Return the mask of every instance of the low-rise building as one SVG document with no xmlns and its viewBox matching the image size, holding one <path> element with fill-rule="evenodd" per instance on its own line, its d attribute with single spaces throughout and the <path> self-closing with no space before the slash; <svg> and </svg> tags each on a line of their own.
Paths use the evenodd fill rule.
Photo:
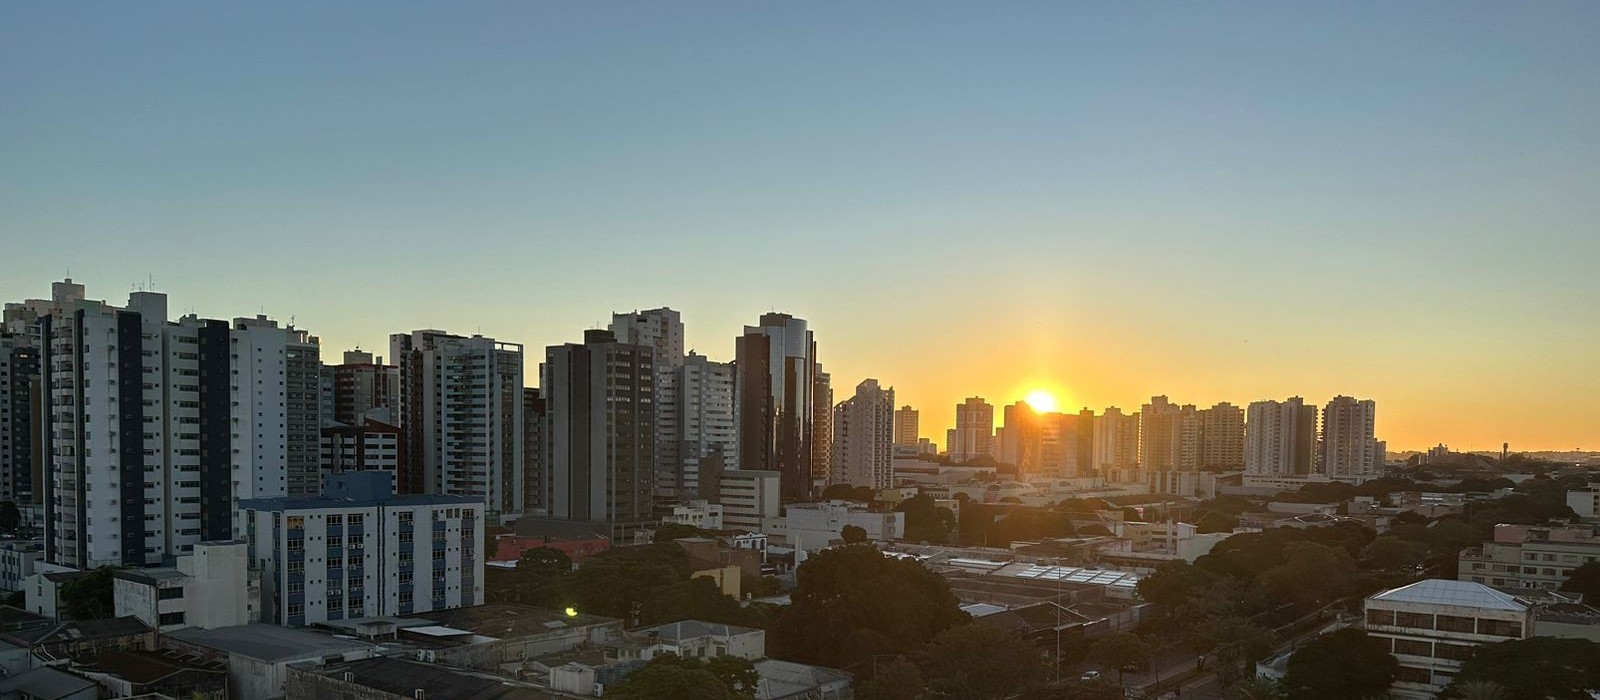
<svg viewBox="0 0 1600 700">
<path fill-rule="evenodd" d="M 861 503 L 835 500 L 821 503 L 796 503 L 785 506 L 783 516 L 765 519 L 761 530 L 786 545 L 810 552 L 826 548 L 842 541 L 842 529 L 847 526 L 861 527 L 869 541 L 890 541 L 904 538 L 904 512 L 874 512 Z"/>
<path fill-rule="evenodd" d="M 227 664 L 220 659 L 201 664 L 171 650 L 146 651 L 135 650 L 109 652 L 73 666 L 74 671 L 95 681 L 111 693 L 110 697 L 125 698 L 155 694 L 180 700 L 227 700 Z"/>
<path fill-rule="evenodd" d="M 1600 516 L 1600 487 L 1591 487 L 1583 489 L 1571 490 L 1566 493 L 1567 504 L 1581 519 L 1594 519 Z"/>
<path fill-rule="evenodd" d="M 723 508 L 723 523 L 725 528 L 752 531 L 761 531 L 765 520 L 780 515 L 780 473 L 776 471 L 744 470 L 728 470 L 721 473 L 718 489 L 718 501 Z"/>
<path fill-rule="evenodd" d="M 43 542 L 40 538 L 26 540 L 11 540 L 0 544 L 0 591 L 19 591 L 24 589 L 27 578 L 35 573 L 36 566 L 44 557 Z"/>
<path fill-rule="evenodd" d="M 1495 527 L 1492 540 L 1479 547 L 1463 551 L 1458 558 L 1458 580 L 1480 583 L 1507 590 L 1528 589 L 1557 590 L 1571 574 L 1572 570 L 1585 563 L 1600 561 L 1600 539 L 1594 526 L 1586 525 L 1561 526 L 1556 527 L 1502 524 Z"/>
<path fill-rule="evenodd" d="M 705 530 L 719 530 L 723 528 L 724 516 L 724 506 L 706 501 L 692 501 L 688 503 L 673 505 L 669 513 L 663 516 L 661 520 L 662 524 L 674 524 L 685 525 Z"/>
<path fill-rule="evenodd" d="M 1531 606 L 1505 593 L 1476 582 L 1436 579 L 1429 579 L 1373 595 L 1365 601 L 1365 624 L 1368 634 L 1386 644 L 1401 666 L 1391 693 L 1396 697 L 1415 698 L 1434 698 L 1447 685 L 1476 646 L 1524 638 L 1532 635 L 1534 620 Z"/>
<path fill-rule="evenodd" d="M 99 687 L 93 680 L 51 667 L 40 667 L 12 676 L 0 679 L 0 698 L 7 700 L 97 700 L 100 696 Z"/>
<path fill-rule="evenodd" d="M 113 588 L 116 616 L 134 616 L 163 632 L 190 626 L 207 629 L 248 624 L 257 620 L 260 592 L 259 573 L 250 571 L 247 545 L 241 541 L 216 543 L 202 543 L 195 545 L 191 553 L 177 558 L 175 567 L 118 570 L 114 575 Z"/>
<path fill-rule="evenodd" d="M 377 646 L 362 641 L 267 624 L 253 624 L 212 629 L 187 628 L 164 635 L 163 646 L 195 657 L 202 662 L 220 660 L 226 663 L 228 675 L 228 699 L 233 700 L 271 700 L 285 696 L 284 688 L 290 665 L 303 668 L 368 658 L 377 652 Z"/>
<path fill-rule="evenodd" d="M 288 674 L 288 696 L 300 700 L 556 700 L 560 697 L 528 682 L 482 672 L 404 659 L 379 657 L 331 664 L 324 667 L 296 668 Z"/>
<path fill-rule="evenodd" d="M 251 559 L 261 573 L 262 621 L 293 626 L 357 617 L 401 615 L 484 603 L 483 552 L 484 500 L 477 496 L 395 495 L 393 474 L 380 471 L 359 471 L 327 475 L 321 497 L 246 499 L 239 502 Z"/>
</svg>

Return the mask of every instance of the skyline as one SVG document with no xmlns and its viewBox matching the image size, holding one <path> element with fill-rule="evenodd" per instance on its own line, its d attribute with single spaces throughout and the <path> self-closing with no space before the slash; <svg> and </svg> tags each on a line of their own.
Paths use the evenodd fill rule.
<svg viewBox="0 0 1600 700">
<path fill-rule="evenodd" d="M 1154 394 L 1204 406 L 1301 396 L 1318 405 L 1341 393 L 1379 401 L 1379 435 L 1399 451 L 1445 443 L 1462 450 L 1597 448 L 1600 280 L 1591 268 L 1600 257 L 1600 83 L 1599 4 L 1375 3 L 1303 8 L 1241 2 L 1151 11 L 1019 2 L 999 10 L 958 4 L 759 6 L 729 4 L 565 6 L 504 3 L 445 9 L 425 5 L 220 7 L 197 4 L 12 7 L 0 29 L 0 263 L 0 299 L 38 298 L 69 272 L 94 298 L 122 304 L 127 286 L 152 277 L 175 311 L 225 318 L 263 313 L 317 333 L 328 351 L 386 348 L 389 334 L 429 327 L 543 347 L 575 340 L 619 311 L 668 306 L 684 313 L 688 348 L 728 361 L 741 328 L 773 309 L 809 320 L 838 398 L 872 376 L 921 411 L 924 435 L 941 443 L 957 402 L 977 394 L 999 407 L 1044 387 L 1069 411 L 1115 405 L 1130 413 Z"/>
<path fill-rule="evenodd" d="M 1319 409 L 1335 396 L 1373 397 L 1353 391 L 1333 392 L 1324 397 L 1301 394 L 1239 398 L 1191 398 L 1158 393 L 1124 402 L 1074 405 L 1072 390 L 1045 380 L 1021 382 L 1021 393 L 967 393 L 949 402 L 948 411 L 933 403 L 909 403 L 905 395 L 925 396 L 929 394 L 872 374 L 853 379 L 836 374 L 824 360 L 823 369 L 834 376 L 835 405 L 849 398 L 859 383 L 873 378 L 896 393 L 895 407 L 909 406 L 919 411 L 920 433 L 944 450 L 950 447 L 944 443 L 946 429 L 954 427 L 956 405 L 970 396 L 978 396 L 995 408 L 995 427 L 1004 425 L 1001 413 L 1004 406 L 1023 402 L 1039 413 L 1051 412 L 1074 413 L 1085 407 L 1099 413 L 1113 405 L 1128 414 L 1140 412 L 1140 406 L 1156 396 L 1164 396 L 1177 405 L 1193 404 L 1202 409 L 1224 402 L 1243 408 L 1256 401 L 1300 396 Z M 476 334 L 524 346 L 524 383 L 533 387 L 540 375 L 538 365 L 545 360 L 544 348 L 582 342 L 585 330 L 604 330 L 611 319 L 573 332 L 571 338 L 537 343 L 484 331 L 471 331 L 438 324 L 395 330 L 373 344 L 337 344 L 326 334 L 297 316 L 276 314 L 264 309 L 259 312 L 283 326 L 289 323 L 319 339 L 323 364 L 336 365 L 345 350 L 367 351 L 392 364 L 393 358 L 388 357 L 389 335 L 429 329 L 465 336 Z M 729 350 L 723 356 L 695 345 L 692 340 L 706 335 L 685 319 L 685 352 L 695 352 L 715 362 L 732 362 L 735 335 L 728 337 Z M 1387 436 L 1385 415 L 1395 408 L 1386 404 L 1379 413 L 1377 436 L 1391 445 L 1390 452 L 1427 451 L 1433 444 L 1420 445 L 1398 444 Z M 173 319 L 192 312 L 203 318 L 231 319 L 237 317 L 252 317 L 255 313 L 211 314 L 197 311 L 168 294 Z M 97 295 L 94 287 L 75 277 L 70 281 L 85 285 L 88 299 L 122 305 L 127 299 Z M 1479 451 L 1497 452 L 1500 446 L 1462 445 L 1443 441 L 1458 452 Z M 1582 444 L 1567 448 L 1517 447 L 1514 443 L 1512 452 L 1561 451 L 1585 448 Z M 133 284 L 129 290 L 168 293 L 158 285 L 152 287 L 147 282 Z M 4 298 L 3 303 L 49 297 L 48 293 Z M 825 358 L 826 344 L 818 338 L 819 358 Z M 816 321 L 796 315 L 809 323 L 815 332 Z M 641 307 L 614 312 L 625 313 L 646 309 Z M 684 309 L 672 309 L 683 315 Z"/>
</svg>

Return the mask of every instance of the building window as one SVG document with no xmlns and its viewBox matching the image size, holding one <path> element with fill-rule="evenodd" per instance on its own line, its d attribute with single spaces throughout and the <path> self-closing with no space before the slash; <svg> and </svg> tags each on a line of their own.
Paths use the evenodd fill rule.
<svg viewBox="0 0 1600 700">
<path fill-rule="evenodd" d="M 159 626 L 181 625 L 185 624 L 185 612 L 179 612 L 163 613 L 159 615 Z"/>
<path fill-rule="evenodd" d="M 343 522 L 343 514 L 334 514 L 326 516 L 326 525 L 331 526 L 342 526 Z"/>
<path fill-rule="evenodd" d="M 287 615 L 290 617 L 299 617 L 304 615 L 304 604 L 291 604 L 287 606 Z"/>
<path fill-rule="evenodd" d="M 1517 638 L 1522 636 L 1522 626 L 1520 622 L 1487 619 L 1479 618 L 1478 623 L 1478 634 Z"/>
<path fill-rule="evenodd" d="M 303 516 L 288 516 L 286 519 L 286 526 L 290 529 L 304 529 L 304 520 Z"/>
<path fill-rule="evenodd" d="M 1415 613 L 1401 612 L 1395 612 L 1396 625 L 1402 627 L 1426 629 L 1433 629 L 1433 624 L 1432 615 Z"/>
<path fill-rule="evenodd" d="M 1436 630 L 1443 631 L 1465 633 L 1474 633 L 1476 630 L 1475 618 L 1446 615 L 1438 615 L 1436 618 Z"/>
<path fill-rule="evenodd" d="M 1426 657 L 1432 657 L 1432 644 L 1428 642 L 1406 639 L 1395 639 L 1394 644 L 1393 653 L 1399 655 L 1406 655 Z"/>
<path fill-rule="evenodd" d="M 1395 626 L 1395 612 L 1387 610 L 1367 610 L 1367 624 L 1371 625 L 1390 626 Z"/>
<path fill-rule="evenodd" d="M 172 586 L 158 589 L 158 600 L 165 600 L 182 599 L 184 596 L 184 588 L 181 586 Z"/>
</svg>

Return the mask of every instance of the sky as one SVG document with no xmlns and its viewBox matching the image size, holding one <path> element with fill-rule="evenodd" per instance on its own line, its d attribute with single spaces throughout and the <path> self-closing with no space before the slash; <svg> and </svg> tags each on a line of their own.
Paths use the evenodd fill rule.
<svg viewBox="0 0 1600 700">
<path fill-rule="evenodd" d="M 735 335 L 770 309 L 808 319 L 839 400 L 870 376 L 922 411 L 923 434 L 942 444 L 957 402 L 976 394 L 1002 405 L 1044 387 L 1069 407 L 1135 409 L 1155 393 L 1202 406 L 1300 395 L 1319 405 L 1340 393 L 1378 401 L 1378 434 L 1395 450 L 1445 443 L 1461 449 L 1600 449 L 1600 18 L 1600 2 L 1407 2 L 1401 3 L 910 2 L 10 3 L 0 13 L 0 300 L 39 297 L 68 272 L 95 297 L 120 303 L 137 283 L 169 293 L 172 310 L 222 318 L 266 313 L 319 334 L 328 356 L 355 345 L 386 352 L 388 334 L 428 326 L 526 344 L 532 370 L 544 346 L 576 340 L 618 311 L 668 306 L 682 311 L 690 347 L 715 359 L 732 359 Z"/>
</svg>

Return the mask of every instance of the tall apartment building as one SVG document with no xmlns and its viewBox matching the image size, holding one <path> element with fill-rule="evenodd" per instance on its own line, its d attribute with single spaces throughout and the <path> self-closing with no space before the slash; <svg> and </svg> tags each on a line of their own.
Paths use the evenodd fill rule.
<svg viewBox="0 0 1600 700">
<path fill-rule="evenodd" d="M 40 374 L 40 352 L 24 334 L 15 334 L 0 330 L 0 500 L 23 504 L 36 503 L 42 486 L 42 440 L 39 430 L 44 421 L 43 385 Z"/>
<path fill-rule="evenodd" d="M 399 477 L 399 492 L 482 497 L 492 519 L 522 512 L 524 492 L 523 346 L 480 336 L 465 337 L 434 330 L 418 330 L 411 333 L 391 335 L 391 357 L 400 369 L 399 422 L 403 437 L 401 448 L 406 460 Z"/>
<path fill-rule="evenodd" d="M 835 406 L 833 424 L 833 465 L 830 478 L 832 482 L 880 489 L 892 486 L 892 469 L 895 417 L 894 390 L 881 388 L 876 379 L 869 378 L 859 384 L 853 396 Z"/>
<path fill-rule="evenodd" d="M 1200 417 L 1200 467 L 1217 471 L 1242 469 L 1245 465 L 1245 449 L 1246 417 L 1244 409 L 1223 401 L 1210 408 L 1199 411 Z"/>
<path fill-rule="evenodd" d="M 1346 396 L 1336 396 L 1323 408 L 1322 427 L 1320 442 L 1320 462 L 1322 472 L 1331 477 L 1373 475 L 1381 470 L 1385 456 L 1379 453 L 1379 443 L 1375 438 L 1375 401 L 1361 400 Z"/>
<path fill-rule="evenodd" d="M 782 493 L 785 500 L 801 500 L 809 497 L 813 490 L 814 466 L 820 455 L 813 453 L 815 415 L 820 407 L 814 401 L 820 367 L 816 358 L 816 345 L 805 321 L 782 313 L 762 314 L 758 326 L 746 326 L 736 345 L 736 407 L 739 437 L 739 463 L 744 470 L 770 470 L 782 473 Z"/>
<path fill-rule="evenodd" d="M 1295 396 L 1281 402 L 1269 400 L 1252 402 L 1249 406 L 1245 434 L 1245 469 L 1248 474 L 1278 476 L 1311 474 L 1315 464 L 1317 425 L 1317 407 L 1306 405 L 1301 397 Z"/>
<path fill-rule="evenodd" d="M 831 477 L 833 446 L 833 418 L 834 394 L 831 384 L 831 375 L 823 370 L 819 362 L 815 367 L 815 376 L 812 387 L 812 409 L 811 474 L 813 483 L 828 483 Z"/>
<path fill-rule="evenodd" d="M 483 553 L 484 501 L 479 496 L 395 495 L 391 475 L 383 472 L 354 472 L 328 476 L 325 497 L 249 499 L 240 502 L 250 560 L 261 573 L 262 622 L 292 627 L 360 617 L 393 616 L 484 604 Z"/>
<path fill-rule="evenodd" d="M 738 460 L 738 443 L 734 410 L 734 369 L 731 364 L 715 362 L 699 354 L 691 353 L 677 366 L 657 373 L 658 378 L 655 408 L 657 412 L 655 500 L 662 503 L 692 500 L 698 497 L 702 461 L 717 455 L 726 464 L 736 464 Z"/>
<path fill-rule="evenodd" d="M 44 390 L 38 452 L 43 469 L 39 492 L 45 507 L 46 558 L 52 563 L 75 567 L 152 564 L 191 551 L 196 542 L 232 539 L 235 534 L 234 505 L 240 499 L 312 490 L 320 465 L 317 340 L 303 331 L 282 327 L 263 317 L 218 321 L 189 316 L 168 322 L 166 295 L 145 291 L 133 292 L 125 308 L 85 299 L 83 286 L 67 282 L 54 284 L 52 298 L 6 305 L 7 327 L 24 331 L 39 352 L 39 377 Z"/>
<path fill-rule="evenodd" d="M 918 446 L 920 438 L 919 425 L 919 412 L 911 406 L 907 405 L 895 411 L 894 426 L 894 444 L 903 446 L 912 447 Z"/>
<path fill-rule="evenodd" d="M 524 439 L 524 505 L 527 510 L 548 510 L 549 458 L 548 444 L 549 434 L 548 402 L 539 388 L 523 388 Z"/>
<path fill-rule="evenodd" d="M 376 358 L 369 352 L 355 350 L 344 352 L 342 364 L 327 367 L 331 382 L 330 412 L 324 417 L 346 425 L 360 425 L 365 418 L 373 418 L 385 423 L 398 424 L 397 407 L 400 389 L 400 375 L 398 366 L 384 364 L 382 356 Z"/>
<path fill-rule="evenodd" d="M 1016 466 L 1019 478 L 1038 475 L 1041 470 L 1044 427 L 1042 416 L 1028 403 L 1020 401 L 1003 407 L 1004 429 L 996 436 L 997 456 L 998 461 Z"/>
<path fill-rule="evenodd" d="M 1140 441 L 1139 452 L 1140 466 L 1147 471 L 1179 470 L 1188 472 L 1199 468 L 1201 460 L 1201 420 L 1195 405 L 1174 405 L 1164 396 L 1154 396 L 1150 403 L 1143 405 L 1140 415 Z"/>
<path fill-rule="evenodd" d="M 993 444 L 995 427 L 993 406 L 989 404 L 980 397 L 970 397 L 955 407 L 955 427 L 947 432 L 947 453 L 953 461 L 966 461 L 981 456 L 990 455 L 994 449 Z"/>
<path fill-rule="evenodd" d="M 685 357 L 684 327 L 679 311 L 664 307 L 662 308 L 623 314 L 613 314 L 609 329 L 620 343 L 650 346 L 654 350 L 658 370 L 675 368 L 683 364 Z"/>
<path fill-rule="evenodd" d="M 652 500 L 655 477 L 655 389 L 654 350 L 649 346 L 619 342 L 609 330 L 586 330 L 583 342 L 548 347 L 541 370 L 541 388 L 548 406 L 549 432 L 549 517 L 609 525 L 614 538 L 633 531 L 653 521 Z"/>
<path fill-rule="evenodd" d="M 321 430 L 321 464 L 324 475 L 356 471 L 381 471 L 397 477 L 402 461 L 400 450 L 402 432 L 399 427 L 371 418 L 367 418 L 355 425 L 332 423 Z"/>
<path fill-rule="evenodd" d="M 1091 410 L 1086 409 L 1076 414 L 1048 413 L 1039 416 L 1040 426 L 1040 474 L 1060 478 L 1073 478 L 1093 475 L 1093 427 L 1096 418 Z"/>
<path fill-rule="evenodd" d="M 1130 415 L 1124 415 L 1119 407 L 1111 406 L 1093 420 L 1093 462 L 1096 469 L 1109 481 L 1116 483 L 1131 483 L 1137 481 L 1140 413 L 1136 412 Z"/>
</svg>

